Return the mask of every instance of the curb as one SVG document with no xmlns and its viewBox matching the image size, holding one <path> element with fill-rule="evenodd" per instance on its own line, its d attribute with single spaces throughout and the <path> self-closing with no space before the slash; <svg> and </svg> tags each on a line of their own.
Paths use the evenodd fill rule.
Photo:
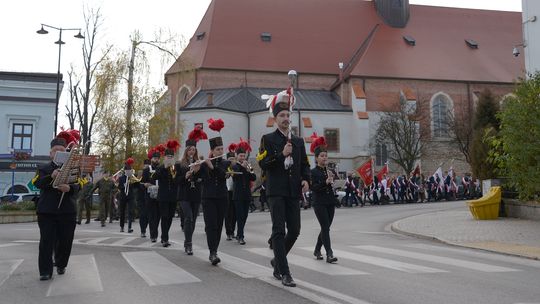
<svg viewBox="0 0 540 304">
<path fill-rule="evenodd" d="M 540 257 L 534 257 L 513 253 L 504 252 L 491 249 L 481 248 L 468 246 L 464 244 L 452 242 L 444 239 L 435 237 L 436 236 L 431 236 L 423 234 L 415 233 L 403 230 L 397 227 L 399 222 L 418 215 L 413 216 L 407 217 L 394 222 L 390 225 L 390 229 L 394 232 L 400 234 L 417 238 L 426 240 L 433 241 L 440 243 L 457 247 L 472 249 L 491 253 L 495 253 L 510 256 L 524 258 L 532 260 L 540 260 Z M 434 213 L 436 212 L 430 212 L 424 214 Z"/>
</svg>

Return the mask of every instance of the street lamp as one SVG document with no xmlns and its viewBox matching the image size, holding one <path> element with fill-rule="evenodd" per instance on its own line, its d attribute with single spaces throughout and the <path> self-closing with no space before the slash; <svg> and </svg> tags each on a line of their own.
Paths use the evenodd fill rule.
<svg viewBox="0 0 540 304">
<path fill-rule="evenodd" d="M 62 41 L 62 31 L 78 31 L 78 35 L 74 35 L 75 38 L 84 39 L 84 37 L 81 33 L 81 28 L 60 28 L 44 24 L 41 24 L 41 29 L 35 32 L 39 34 L 48 34 L 48 31 L 44 29 L 44 27 L 51 28 L 59 31 L 59 39 L 54 43 L 59 45 L 58 65 L 57 78 L 56 94 L 55 115 L 55 122 L 54 124 L 53 137 L 56 133 L 57 126 L 58 120 L 58 111 L 60 92 L 60 79 L 61 47 L 66 43 Z"/>
</svg>

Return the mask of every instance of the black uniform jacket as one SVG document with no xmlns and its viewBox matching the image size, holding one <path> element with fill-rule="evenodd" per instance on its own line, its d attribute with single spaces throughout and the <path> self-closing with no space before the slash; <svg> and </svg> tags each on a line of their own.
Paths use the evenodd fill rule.
<svg viewBox="0 0 540 304">
<path fill-rule="evenodd" d="M 237 174 L 233 175 L 233 200 L 251 201 L 251 182 L 256 180 L 256 175 L 245 168 L 239 164 L 234 165 L 231 169 L 236 172 L 240 172 L 243 174 Z"/>
<path fill-rule="evenodd" d="M 200 169 L 195 176 L 202 179 L 202 183 L 201 196 L 202 199 L 227 199 L 228 195 L 226 184 L 226 173 L 230 165 L 229 161 L 220 158 L 212 160 L 214 168 L 212 171 L 205 162 L 202 164 Z"/>
<path fill-rule="evenodd" d="M 37 214 L 76 214 L 76 199 L 80 187 L 79 184 L 70 184 L 70 191 L 65 193 L 60 208 L 58 208 L 62 194 L 60 190 L 53 188 L 53 179 L 51 175 L 54 170 L 60 168 L 52 160 L 50 163 L 40 166 L 36 175 L 33 180 L 34 185 L 41 190 L 40 193 L 40 197 L 37 206 Z"/>
<path fill-rule="evenodd" d="M 151 165 L 144 169 L 143 169 L 141 181 L 141 184 L 149 183 L 150 184 L 155 185 L 155 180 L 152 179 L 152 172 L 154 172 L 156 168 L 153 168 Z M 147 188 L 145 188 L 145 198 L 146 200 L 150 200 L 149 194 L 147 190 Z"/>
<path fill-rule="evenodd" d="M 303 139 L 299 137 L 292 135 L 291 142 L 293 147 L 292 152 L 293 164 L 289 169 L 285 169 L 284 161 L 285 157 L 282 152 L 284 147 L 287 142 L 287 137 L 276 128 L 275 132 L 264 135 L 261 140 L 259 155 L 257 157 L 260 167 L 265 171 L 266 177 L 266 193 L 267 197 L 280 196 L 295 198 L 300 198 L 302 194 L 301 191 L 301 183 L 303 179 L 309 182 L 310 178 L 310 170 Z"/>
<path fill-rule="evenodd" d="M 312 205 L 335 204 L 335 197 L 332 186 L 326 183 L 328 176 L 326 168 L 317 166 L 311 170 L 311 184 L 310 188 L 312 192 Z"/>
<path fill-rule="evenodd" d="M 190 178 L 186 180 L 186 173 L 191 169 L 187 166 L 180 165 L 180 169 L 179 184 L 178 196 L 178 200 L 180 201 L 199 202 L 201 198 L 201 183 L 202 179 L 192 174 Z"/>
<path fill-rule="evenodd" d="M 139 182 L 135 182 L 129 183 L 128 184 L 129 189 L 126 197 L 126 182 L 128 179 L 126 175 L 123 175 L 118 178 L 118 185 L 120 200 L 133 200 L 135 199 L 137 194 L 134 192 L 138 191 L 139 186 Z"/>
<path fill-rule="evenodd" d="M 180 172 L 180 167 L 177 163 L 171 167 L 165 169 L 164 165 L 160 165 L 152 175 L 152 180 L 158 181 L 158 193 L 157 200 L 159 201 L 176 202 L 178 193 L 179 182 Z"/>
</svg>

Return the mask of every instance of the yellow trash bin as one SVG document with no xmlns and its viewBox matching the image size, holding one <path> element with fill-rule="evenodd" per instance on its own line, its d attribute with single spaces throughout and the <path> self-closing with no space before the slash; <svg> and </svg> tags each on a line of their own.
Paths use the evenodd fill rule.
<svg viewBox="0 0 540 304">
<path fill-rule="evenodd" d="M 478 220 L 490 220 L 497 219 L 499 214 L 500 204 L 502 196 L 501 187 L 497 186 L 498 187 L 491 187 L 489 192 L 484 196 L 476 200 L 470 201 L 467 202 L 470 211 L 474 218 Z"/>
</svg>

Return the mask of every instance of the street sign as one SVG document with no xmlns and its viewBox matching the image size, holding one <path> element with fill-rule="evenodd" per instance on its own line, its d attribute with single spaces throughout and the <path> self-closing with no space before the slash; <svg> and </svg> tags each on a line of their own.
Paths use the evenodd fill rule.
<svg viewBox="0 0 540 304">
<path fill-rule="evenodd" d="M 35 186 L 32 182 L 32 180 L 31 180 L 27 183 L 27 187 L 28 187 L 30 191 L 34 192 L 38 192 L 41 190 Z"/>
</svg>

